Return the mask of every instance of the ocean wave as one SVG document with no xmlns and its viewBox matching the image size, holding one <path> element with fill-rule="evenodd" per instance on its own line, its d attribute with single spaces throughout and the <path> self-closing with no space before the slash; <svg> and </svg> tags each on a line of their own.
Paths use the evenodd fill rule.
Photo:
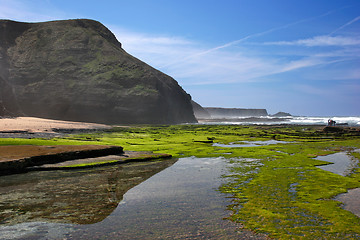
<svg viewBox="0 0 360 240">
<path fill-rule="evenodd" d="M 204 120 L 200 121 L 200 124 L 222 124 L 245 125 L 274 125 L 281 124 L 304 125 L 327 125 L 329 119 L 333 120 L 339 125 L 356 126 L 360 126 L 360 117 L 344 116 L 346 117 L 332 117 L 324 116 L 320 117 L 308 116 L 293 116 L 281 117 L 263 116 L 261 117 L 246 117 L 226 119 L 212 119 Z"/>
<path fill-rule="evenodd" d="M 301 125 L 303 124 L 326 125 L 328 124 L 328 120 L 330 119 L 336 122 L 336 124 L 344 125 L 346 124 L 350 126 L 359 126 L 360 124 L 360 117 L 351 117 L 345 116 L 347 117 L 292 117 L 294 118 L 289 121 L 292 122 L 294 124 Z"/>
</svg>

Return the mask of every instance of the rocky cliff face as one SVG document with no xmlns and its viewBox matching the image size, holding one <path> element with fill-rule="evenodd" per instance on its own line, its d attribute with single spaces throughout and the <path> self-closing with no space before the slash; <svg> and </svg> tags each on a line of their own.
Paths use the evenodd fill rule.
<svg viewBox="0 0 360 240">
<path fill-rule="evenodd" d="M 209 108 L 204 108 L 211 116 L 211 118 L 227 118 L 246 117 L 251 117 L 268 116 L 267 110 L 265 109 L 252 109 L 232 108 L 221 108 L 207 107 Z"/>
<path fill-rule="evenodd" d="M 77 20 L 56 21 L 40 23 L 23 23 L 5 20 L 0 21 L 0 76 L 3 82 L 12 89 L 13 97 L 17 102 L 20 109 L 25 115 L 55 119 L 116 124 L 117 123 L 173 123 L 196 122 L 191 105 L 191 98 L 178 84 L 174 79 L 160 72 L 125 52 L 113 34 L 100 23 L 92 20 L 77 19 Z M 3 103 L 8 104 L 12 99 L 1 94 Z"/>
<path fill-rule="evenodd" d="M 22 114 L 17 103 L 17 101 L 13 93 L 13 90 L 11 86 L 0 76 L 0 116 L 7 117 L 22 116 Z"/>
</svg>

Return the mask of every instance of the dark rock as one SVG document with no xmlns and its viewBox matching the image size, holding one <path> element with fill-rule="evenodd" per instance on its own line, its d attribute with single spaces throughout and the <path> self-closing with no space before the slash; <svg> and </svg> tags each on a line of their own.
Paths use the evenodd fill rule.
<svg viewBox="0 0 360 240">
<path fill-rule="evenodd" d="M 211 117 L 207 110 L 206 110 L 199 104 L 192 100 L 193 101 L 191 101 L 195 117 L 198 119 L 207 119 L 211 118 Z"/>
<path fill-rule="evenodd" d="M 0 116 L 4 117 L 8 117 L 21 116 L 22 114 L 17 103 L 12 87 L 0 76 Z"/>
<path fill-rule="evenodd" d="M 58 152 L 56 149 L 56 146 L 36 146 L 34 151 L 29 153 L 28 147 L 29 149 L 33 146 L 2 146 L 1 149 L 4 156 L 0 160 L 0 175 L 9 174 L 13 172 L 18 172 L 25 171 L 26 168 L 29 167 L 52 163 L 52 164 L 67 161 L 69 160 L 103 156 L 120 154 L 124 153 L 123 148 L 119 146 L 80 146 L 76 149 L 77 146 L 68 146 L 68 148 L 73 148 L 73 150 L 62 150 L 57 146 L 60 150 Z M 17 147 L 19 152 L 24 151 L 24 157 L 19 157 L 17 158 L 10 154 L 10 157 L 6 157 L 8 151 Z M 36 154 L 37 149 L 41 152 L 45 151 L 41 149 L 46 149 L 44 154 Z M 66 149 L 67 146 L 60 146 Z M 51 151 L 51 148 L 55 149 L 55 150 Z M 29 156 L 25 156 L 27 152 Z"/>
<path fill-rule="evenodd" d="M 40 23 L 23 23 L 6 20 L 0 20 L 0 75 L 3 79 L 12 89 L 20 109 L 25 115 L 55 119 L 113 124 L 124 123 L 173 123 L 196 122 L 191 105 L 191 97 L 178 84 L 174 79 L 155 69 L 125 52 L 113 34 L 107 28 L 97 21 L 82 19 L 75 20 L 56 21 Z M 13 97 L 4 96 L 2 104 L 7 106 Z"/>
<path fill-rule="evenodd" d="M 201 143 L 213 143 L 213 140 L 208 140 L 210 139 L 206 140 L 194 140 L 194 142 Z"/>
<path fill-rule="evenodd" d="M 211 118 L 219 119 L 220 118 L 227 118 L 246 117 L 251 117 L 268 116 L 266 109 L 253 109 L 233 108 L 221 108 L 209 107 L 205 107 L 207 108 L 203 108 L 211 115 Z"/>
<path fill-rule="evenodd" d="M 291 114 L 284 112 L 279 112 L 270 116 L 277 117 L 286 117 L 293 116 Z"/>
<path fill-rule="evenodd" d="M 324 128 L 323 131 L 326 132 L 344 132 L 344 128 L 340 127 L 330 126 L 328 126 Z"/>
</svg>

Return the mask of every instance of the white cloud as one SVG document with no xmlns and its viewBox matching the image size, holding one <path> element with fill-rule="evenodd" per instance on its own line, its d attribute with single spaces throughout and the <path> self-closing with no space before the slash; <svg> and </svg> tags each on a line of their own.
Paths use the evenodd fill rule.
<svg viewBox="0 0 360 240">
<path fill-rule="evenodd" d="M 47 1 L 41 3 L 44 5 L 40 7 L 35 4 L 30 3 L 25 5 L 24 1 L 12 0 L 11 1 L 7 0 L 0 0 L 0 19 L 8 19 L 17 21 L 30 22 L 35 22 L 48 21 L 58 19 L 64 19 L 71 18 L 67 13 L 51 7 L 51 3 Z"/>
<path fill-rule="evenodd" d="M 283 64 L 276 59 L 260 57 L 248 54 L 237 49 L 235 50 L 229 46 L 225 48 L 205 48 L 204 44 L 177 36 L 162 36 L 132 32 L 111 25 L 110 28 L 114 33 L 126 51 L 178 80 L 183 85 L 198 85 L 224 83 L 245 82 L 250 82 L 257 78 L 276 73 L 283 72 Z"/>
<path fill-rule="evenodd" d="M 128 31 L 123 29 L 120 29 L 115 26 L 112 30 L 115 34 L 116 36 L 120 38 L 119 40 L 129 44 L 130 47 L 136 45 L 150 44 L 153 45 L 186 45 L 191 44 L 191 42 L 185 39 L 178 37 L 158 36 L 141 33 L 137 33 Z"/>
<path fill-rule="evenodd" d="M 312 38 L 306 39 L 302 39 L 294 41 L 288 41 L 268 42 L 264 44 L 267 45 L 279 45 L 296 46 L 294 45 L 301 46 L 315 47 L 330 46 L 353 46 L 360 45 L 360 38 L 349 37 L 337 36 L 334 37 L 326 35 L 327 36 L 317 36 Z"/>
<path fill-rule="evenodd" d="M 360 54 L 360 46 L 354 46 L 356 47 L 344 48 L 331 51 L 327 51 L 323 52 L 315 53 L 314 56 L 319 57 L 323 57 L 332 58 L 336 57 L 341 58 L 359 58 Z"/>
<path fill-rule="evenodd" d="M 317 66 L 324 65 L 328 65 L 340 62 L 348 61 L 348 59 L 334 59 L 324 58 L 314 57 L 310 57 L 308 58 L 304 58 L 300 60 L 295 61 L 291 61 L 285 64 L 283 68 L 281 69 L 280 69 L 279 73 L 291 71 L 304 68 Z"/>
<path fill-rule="evenodd" d="M 286 64 L 285 65 L 279 72 L 286 72 L 295 70 L 308 67 L 315 66 L 324 63 L 320 60 L 322 59 L 314 58 L 309 58 L 307 59 L 303 59 L 295 61 L 291 61 Z"/>
<path fill-rule="evenodd" d="M 181 37 L 160 35 L 152 34 L 138 33 L 114 26 L 109 25 L 110 30 L 114 33 L 118 40 L 122 45 L 123 49 L 132 55 L 151 65 L 156 68 L 159 68 L 167 63 L 176 61 L 180 58 L 184 58 L 189 54 L 194 54 L 198 47 L 194 46 L 196 43 Z"/>
<path fill-rule="evenodd" d="M 259 50 L 254 49 L 250 52 L 245 48 L 240 48 L 232 46 L 211 48 L 205 48 L 204 44 L 177 36 L 162 36 L 132 32 L 113 26 L 112 30 L 123 45 L 123 47 L 126 51 L 178 80 L 182 86 L 243 82 L 248 82 L 263 81 L 265 77 L 277 74 L 295 71 L 300 69 L 313 68 L 319 66 L 325 67 L 331 64 L 358 59 L 360 49 L 355 48 L 329 51 L 324 52 L 315 50 L 309 51 L 305 54 L 295 60 L 290 60 L 295 56 L 290 54 L 278 56 L 269 54 L 264 54 Z M 303 41 L 302 44 L 324 44 L 325 39 L 313 38 L 312 41 Z M 344 39 L 336 38 L 336 42 L 333 38 L 328 41 L 344 44 Z M 358 74 L 344 74 L 349 77 L 356 77 Z M 346 70 L 341 70 L 342 74 L 346 73 Z M 336 73 L 336 68 L 332 70 Z"/>
</svg>

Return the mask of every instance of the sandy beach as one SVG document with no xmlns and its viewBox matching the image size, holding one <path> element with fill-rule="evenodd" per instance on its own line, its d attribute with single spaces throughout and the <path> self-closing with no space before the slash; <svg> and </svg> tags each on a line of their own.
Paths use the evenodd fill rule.
<svg viewBox="0 0 360 240">
<path fill-rule="evenodd" d="M 41 118 L 31 117 L 18 117 L 16 118 L 0 118 L 0 132 L 5 133 L 5 132 L 9 133 L 13 132 L 22 131 L 32 133 L 41 133 L 45 132 L 48 133 L 52 133 L 56 130 L 63 129 L 81 130 L 92 129 L 99 130 L 111 128 L 110 126 L 102 124 L 91 123 L 79 122 L 66 121 L 45 119 Z"/>
</svg>

